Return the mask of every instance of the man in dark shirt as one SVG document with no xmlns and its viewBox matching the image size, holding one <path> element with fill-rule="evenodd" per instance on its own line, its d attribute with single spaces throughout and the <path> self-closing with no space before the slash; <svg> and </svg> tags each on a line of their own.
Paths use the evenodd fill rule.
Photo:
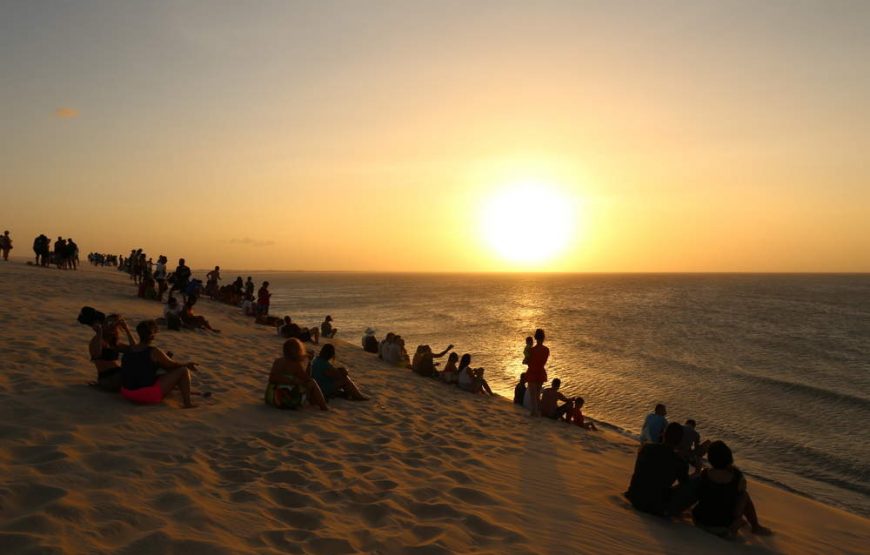
<svg viewBox="0 0 870 555">
<path fill-rule="evenodd" d="M 170 295 L 177 290 L 181 293 L 182 297 L 186 300 L 186 292 L 191 275 L 191 269 L 185 265 L 185 259 L 181 258 L 174 274 L 174 282 L 172 287 L 170 290 Z"/>
<path fill-rule="evenodd" d="M 653 514 L 665 516 L 678 514 L 686 509 L 693 503 L 692 486 L 688 478 L 688 464 L 676 454 L 676 449 L 682 440 L 683 428 L 679 423 L 671 423 L 666 428 L 663 443 L 648 443 L 643 445 L 638 454 L 634 471 L 629 488 L 625 495 L 636 509 Z M 680 486 L 674 486 L 674 482 L 678 482 Z"/>
</svg>

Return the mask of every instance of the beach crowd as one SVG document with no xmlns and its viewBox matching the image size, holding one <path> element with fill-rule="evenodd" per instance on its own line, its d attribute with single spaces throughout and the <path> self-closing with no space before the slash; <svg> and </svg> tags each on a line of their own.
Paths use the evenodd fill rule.
<svg viewBox="0 0 870 555">
<path fill-rule="evenodd" d="M 209 397 L 209 392 L 194 391 L 190 374 L 199 370 L 196 362 L 177 359 L 154 344 L 161 328 L 172 331 L 195 330 L 220 334 L 205 317 L 193 311 L 202 296 L 237 307 L 256 324 L 271 327 L 283 341 L 279 356 L 272 361 L 263 398 L 265 403 L 280 409 L 300 409 L 308 404 L 328 412 L 330 400 L 341 398 L 357 402 L 368 400 L 347 369 L 337 363 L 335 345 L 320 340 L 336 338 L 338 330 L 329 314 L 319 326 L 300 326 L 288 316 L 279 317 L 269 314 L 271 294 L 267 280 L 257 288 L 251 276 L 223 285 L 220 266 L 206 273 L 205 281 L 196 278 L 182 257 L 173 271 L 169 271 L 167 257 L 150 258 L 140 249 L 133 249 L 127 257 L 91 252 L 87 261 L 96 266 L 110 266 L 128 274 L 140 298 L 162 303 L 162 315 L 136 323 L 135 333 L 121 315 L 102 312 L 92 307 L 82 307 L 77 320 L 95 331 L 88 344 L 89 357 L 98 372 L 93 387 L 118 393 L 135 404 L 157 404 L 177 388 L 184 408 L 194 408 L 193 397 Z M 689 514 L 697 526 L 723 537 L 734 537 L 747 522 L 753 533 L 768 534 L 771 530 L 761 525 L 742 472 L 735 465 L 731 450 L 723 441 L 702 441 L 693 418 L 683 424 L 667 421 L 667 407 L 660 403 L 644 420 L 634 469 L 625 498 L 639 511 L 669 518 Z M 411 370 L 414 374 L 474 394 L 493 396 L 483 368 L 472 366 L 472 355 L 454 353 L 452 344 L 437 352 L 429 345 L 419 345 L 411 357 L 401 336 L 390 331 L 379 341 L 370 327 L 361 338 L 361 348 L 391 366 Z M 525 369 L 515 387 L 513 402 L 527 410 L 529 415 L 574 425 L 585 430 L 597 431 L 596 423 L 583 416 L 584 398 L 564 396 L 559 377 L 548 381 L 547 366 L 550 356 L 544 329 L 538 329 L 525 340 L 521 355 Z M 34 239 L 35 265 L 75 270 L 78 265 L 78 247 L 71 238 L 58 237 L 53 246 L 45 234 Z M 0 238 L 0 252 L 6 261 L 13 242 L 7 230 Z"/>
</svg>

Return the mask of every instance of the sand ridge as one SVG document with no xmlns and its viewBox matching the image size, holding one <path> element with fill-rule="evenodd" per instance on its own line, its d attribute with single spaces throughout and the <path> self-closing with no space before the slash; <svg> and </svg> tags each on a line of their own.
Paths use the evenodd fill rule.
<svg viewBox="0 0 870 555">
<path fill-rule="evenodd" d="M 622 498 L 633 465 L 634 445 L 613 433 L 593 433 L 527 416 L 504 399 L 474 396 L 384 364 L 357 346 L 358 337 L 335 340 L 339 358 L 372 401 L 363 404 L 335 400 L 328 415 L 312 409 L 285 412 L 263 405 L 262 395 L 270 363 L 279 354 L 281 341 L 272 329 L 256 325 L 234 308 L 203 300 L 196 307 L 224 333 L 161 331 L 154 344 L 200 364 L 194 387 L 214 393 L 195 410 L 181 410 L 177 394 L 157 407 L 135 407 L 117 395 L 98 392 L 84 385 L 96 376 L 86 352 L 91 330 L 74 322 L 82 305 L 124 314 L 130 322 L 160 315 L 160 304 L 138 299 L 127 275 L 105 268 L 86 267 L 77 272 L 31 267 L 19 260 L 0 265 L 0 290 L 7 292 L 1 310 L 3 349 L 0 393 L 0 552 L 7 553 L 441 553 L 767 553 L 862 553 L 870 543 L 868 520 L 756 483 L 750 485 L 763 521 L 776 530 L 776 536 L 727 542 L 700 531 L 687 522 L 670 522 L 634 512 Z"/>
</svg>

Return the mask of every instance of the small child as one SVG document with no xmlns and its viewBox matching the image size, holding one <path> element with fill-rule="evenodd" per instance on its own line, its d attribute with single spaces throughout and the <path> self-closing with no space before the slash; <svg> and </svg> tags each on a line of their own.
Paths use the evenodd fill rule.
<svg viewBox="0 0 870 555">
<path fill-rule="evenodd" d="M 597 431 L 596 425 L 592 422 L 586 422 L 582 413 L 582 408 L 585 402 L 582 397 L 576 397 L 574 400 L 573 408 L 570 412 L 570 419 L 576 425 L 585 429 L 590 430 Z"/>
<path fill-rule="evenodd" d="M 533 337 L 529 336 L 525 339 L 526 345 L 523 351 L 523 357 L 522 364 L 527 365 L 532 347 L 534 342 Z"/>
</svg>

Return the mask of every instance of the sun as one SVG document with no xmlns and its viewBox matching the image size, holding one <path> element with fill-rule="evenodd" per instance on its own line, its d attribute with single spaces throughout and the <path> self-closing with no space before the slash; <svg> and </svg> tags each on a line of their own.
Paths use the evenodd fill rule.
<svg viewBox="0 0 870 555">
<path fill-rule="evenodd" d="M 481 232 L 486 242 L 501 258 L 512 263 L 528 265 L 549 262 L 564 252 L 574 235 L 576 227 L 572 199 L 546 183 L 529 182 L 505 186 L 485 203 L 481 220 Z"/>
</svg>

